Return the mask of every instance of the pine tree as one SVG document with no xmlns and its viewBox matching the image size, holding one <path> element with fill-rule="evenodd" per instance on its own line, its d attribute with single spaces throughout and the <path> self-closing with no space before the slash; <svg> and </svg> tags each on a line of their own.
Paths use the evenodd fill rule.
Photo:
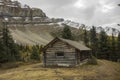
<svg viewBox="0 0 120 80">
<path fill-rule="evenodd" d="M 40 59 L 40 54 L 39 49 L 35 46 L 33 46 L 32 49 L 31 59 L 39 61 Z"/>
<path fill-rule="evenodd" d="M 89 46 L 89 42 L 88 35 L 86 29 L 85 28 L 84 33 L 83 37 L 84 35 L 84 40 L 83 40 L 85 45 L 88 46 Z"/>
<path fill-rule="evenodd" d="M 14 43 L 14 40 L 10 45 L 10 47 L 9 47 L 13 56 L 14 57 L 16 58 L 14 59 L 18 61 L 21 60 L 19 47 L 18 45 Z"/>
<path fill-rule="evenodd" d="M 67 39 L 73 40 L 71 39 L 73 39 L 71 30 L 70 29 L 68 25 L 64 25 L 64 28 L 62 32 L 62 38 Z"/>
<path fill-rule="evenodd" d="M 6 51 L 6 47 L 3 43 L 2 36 L 2 30 L 0 30 L 0 63 L 8 62 L 7 61 L 6 55 L 7 57 Z"/>
<path fill-rule="evenodd" d="M 116 56 L 117 58 L 116 51 L 116 41 L 114 35 L 114 33 L 112 33 L 111 46 L 111 51 L 110 56 L 110 60 L 115 61 L 116 61 Z"/>
<path fill-rule="evenodd" d="M 98 54 L 98 58 L 107 59 L 109 59 L 109 46 L 107 45 L 109 45 L 108 41 L 109 43 L 108 37 L 105 31 L 103 30 L 102 29 L 99 35 L 99 48 L 98 46 L 99 49 Z"/>
<path fill-rule="evenodd" d="M 117 44 L 117 59 L 120 60 L 120 32 L 118 33 Z"/>
<path fill-rule="evenodd" d="M 6 59 L 7 57 L 8 61 L 14 61 L 20 59 L 18 47 L 14 42 L 15 41 L 11 38 L 13 37 L 11 36 L 9 31 L 7 27 L 4 27 L 2 31 L 2 35 L 3 45 L 5 45 L 5 50 L 6 48 L 5 52 L 6 51 L 5 53 L 7 54 Z"/>
<path fill-rule="evenodd" d="M 4 25 L 2 31 L 2 36 L 3 44 L 5 47 L 5 52 L 7 56 L 6 55 L 7 61 L 13 61 L 14 57 L 12 56 L 10 48 L 9 49 L 10 44 L 8 43 L 10 43 L 10 39 L 9 32 L 7 28 L 7 24 L 4 23 Z"/>
<path fill-rule="evenodd" d="M 98 45 L 97 32 L 96 34 L 96 29 L 93 25 L 91 30 L 90 28 L 90 44 L 92 51 L 93 54 L 96 58 L 97 56 Z"/>
</svg>

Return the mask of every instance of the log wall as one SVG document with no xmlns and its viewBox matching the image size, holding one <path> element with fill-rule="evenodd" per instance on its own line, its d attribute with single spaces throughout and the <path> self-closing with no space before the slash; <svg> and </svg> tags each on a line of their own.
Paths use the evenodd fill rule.
<svg viewBox="0 0 120 80">
<path fill-rule="evenodd" d="M 74 66 L 76 63 L 76 52 L 75 48 L 74 48 L 71 46 L 61 41 L 57 41 L 57 42 L 51 45 L 49 45 L 48 49 L 46 51 L 46 65 L 63 65 L 61 64 L 65 65 L 64 64 L 71 66 Z M 64 57 L 56 57 L 56 54 L 54 53 L 58 52 L 60 51 L 64 52 Z"/>
</svg>

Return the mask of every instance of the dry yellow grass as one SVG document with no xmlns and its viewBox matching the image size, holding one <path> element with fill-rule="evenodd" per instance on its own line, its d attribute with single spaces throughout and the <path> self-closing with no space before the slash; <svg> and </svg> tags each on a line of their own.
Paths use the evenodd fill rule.
<svg viewBox="0 0 120 80">
<path fill-rule="evenodd" d="M 99 64 L 97 65 L 85 65 L 73 68 L 46 68 L 42 67 L 42 64 L 41 63 L 29 65 L 19 67 L 19 68 L 10 69 L 6 70 L 1 70 L 0 73 L 0 80 L 120 80 L 120 64 L 118 63 L 116 63 L 104 60 L 99 60 Z"/>
</svg>

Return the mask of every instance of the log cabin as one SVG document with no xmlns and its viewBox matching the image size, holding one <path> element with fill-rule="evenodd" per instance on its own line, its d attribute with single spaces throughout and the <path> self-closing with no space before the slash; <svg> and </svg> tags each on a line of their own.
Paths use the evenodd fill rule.
<svg viewBox="0 0 120 80">
<path fill-rule="evenodd" d="M 84 61 L 87 61 L 90 57 L 90 55 L 91 49 L 83 45 L 78 42 L 74 41 L 61 38 L 56 37 L 55 39 L 54 39 L 45 46 L 44 45 L 43 52 L 43 63 L 45 67 L 50 66 L 67 66 L 67 67 L 71 66 L 75 66 L 80 64 Z"/>
</svg>

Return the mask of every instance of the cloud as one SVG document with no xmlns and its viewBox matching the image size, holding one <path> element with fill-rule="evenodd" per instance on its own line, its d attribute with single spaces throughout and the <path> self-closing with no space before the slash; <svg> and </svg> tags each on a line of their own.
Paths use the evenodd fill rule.
<svg viewBox="0 0 120 80">
<path fill-rule="evenodd" d="M 33 7 L 37 7 L 42 9 L 49 17 L 62 17 L 66 19 L 70 19 L 75 21 L 89 25 L 97 25 L 95 26 L 115 23 L 120 23 L 120 7 L 119 7 L 116 5 L 120 3 L 120 0 L 18 0 L 21 2 L 25 4 L 25 3 Z"/>
</svg>

